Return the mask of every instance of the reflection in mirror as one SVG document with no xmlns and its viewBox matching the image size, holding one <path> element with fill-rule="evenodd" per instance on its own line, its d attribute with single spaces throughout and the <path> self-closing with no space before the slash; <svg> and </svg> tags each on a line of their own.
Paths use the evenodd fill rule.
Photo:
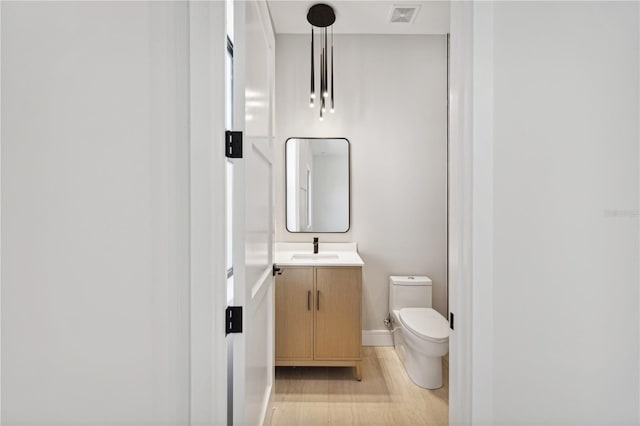
<svg viewBox="0 0 640 426">
<path fill-rule="evenodd" d="M 326 139 L 316 138 L 291 138 L 286 141 L 286 223 L 288 232 L 347 232 L 349 228 L 350 205 L 349 180 L 349 141 L 343 138 Z"/>
</svg>

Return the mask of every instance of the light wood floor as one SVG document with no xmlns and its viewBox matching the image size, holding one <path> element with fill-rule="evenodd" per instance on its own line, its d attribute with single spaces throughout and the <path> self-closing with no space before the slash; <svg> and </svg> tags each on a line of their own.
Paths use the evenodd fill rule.
<svg viewBox="0 0 640 426">
<path fill-rule="evenodd" d="M 445 387 L 432 391 L 418 387 L 410 379 L 392 347 L 363 347 L 363 377 L 361 382 L 355 381 L 352 368 L 296 367 L 277 367 L 273 404 L 266 423 L 275 426 L 295 425 L 300 426 L 327 425 L 391 425 L 395 426 L 432 425 L 448 425 L 448 372 L 447 363 L 443 363 Z"/>
</svg>

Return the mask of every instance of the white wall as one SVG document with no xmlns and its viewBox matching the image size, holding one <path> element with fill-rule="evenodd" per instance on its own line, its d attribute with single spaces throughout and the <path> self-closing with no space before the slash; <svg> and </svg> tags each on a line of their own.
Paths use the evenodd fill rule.
<svg viewBox="0 0 640 426">
<path fill-rule="evenodd" d="M 16 3 L 2 2 L 2 424 L 108 424 L 165 425 L 186 424 L 189 418 L 189 224 L 188 9 L 185 3 L 158 3 L 72 2 Z"/>
<path fill-rule="evenodd" d="M 503 2 L 474 5 L 474 88 L 474 195 L 483 194 L 483 199 L 474 198 L 473 295 L 473 419 L 475 424 L 638 424 L 639 419 L 639 213 L 639 51 L 639 5 L 634 2 Z"/>
<path fill-rule="evenodd" d="M 309 108 L 309 36 L 279 35 L 277 39 L 276 62 L 276 241 L 311 241 L 314 235 L 319 236 L 321 242 L 357 242 L 360 253 L 365 263 L 363 289 L 363 329 L 383 329 L 382 321 L 388 311 L 388 276 L 392 274 L 427 274 L 434 280 L 434 307 L 446 316 L 446 40 L 444 36 L 413 36 L 335 35 L 335 79 L 336 109 L 334 114 L 327 113 L 324 122 L 319 121 L 318 110 Z M 288 137 L 346 137 L 351 143 L 351 230 L 345 234 L 291 234 L 285 230 L 284 181 L 284 143 Z"/>
</svg>

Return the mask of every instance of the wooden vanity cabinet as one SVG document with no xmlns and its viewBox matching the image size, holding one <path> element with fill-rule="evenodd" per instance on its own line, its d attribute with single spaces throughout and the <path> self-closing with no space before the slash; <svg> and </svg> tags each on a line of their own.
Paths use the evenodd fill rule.
<svg viewBox="0 0 640 426">
<path fill-rule="evenodd" d="M 313 345 L 314 301 L 313 295 L 314 289 L 314 279 L 313 268 L 303 267 L 282 268 L 282 274 L 276 276 L 275 289 L 275 343 L 276 359 L 280 358 L 284 359 L 313 360 Z"/>
<path fill-rule="evenodd" d="M 282 274 L 276 277 L 275 290 L 275 353 L 277 366 L 354 366 L 357 379 L 361 380 L 361 328 L 362 272 L 361 267 L 306 267 L 282 267 Z"/>
</svg>

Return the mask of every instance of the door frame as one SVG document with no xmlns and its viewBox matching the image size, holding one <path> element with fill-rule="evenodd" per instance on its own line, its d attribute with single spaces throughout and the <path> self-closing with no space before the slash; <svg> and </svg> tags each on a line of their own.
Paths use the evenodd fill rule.
<svg viewBox="0 0 640 426">
<path fill-rule="evenodd" d="M 190 200 L 190 319 L 191 323 L 190 424 L 227 424 L 227 359 L 223 315 L 226 305 L 226 274 L 224 238 L 215 238 L 225 235 L 226 213 L 223 201 L 225 192 L 224 121 L 224 97 L 215 94 L 224 93 L 225 53 L 225 2 L 189 1 L 190 168 L 191 189 Z M 479 361 L 471 362 L 471 351 L 479 342 L 473 342 L 471 323 L 490 331 L 492 310 L 484 304 L 486 316 L 480 319 L 472 307 L 491 300 L 492 257 L 488 252 L 485 259 L 471 259 L 472 247 L 492 245 L 490 228 L 473 234 L 474 214 L 470 207 L 478 213 L 491 213 L 491 198 L 480 200 L 476 197 L 483 193 L 491 197 L 492 70 L 481 73 L 482 65 L 491 67 L 492 59 L 492 9 L 476 17 L 471 2 L 452 2 L 452 68 L 468 66 L 470 71 L 451 74 L 451 163 L 452 167 L 451 198 L 460 202 L 459 211 L 450 211 L 450 228 L 460 230 L 450 240 L 449 291 L 451 310 L 458 314 L 456 323 L 458 330 L 452 332 L 450 370 L 452 374 L 449 414 L 450 424 L 470 424 L 481 404 L 473 404 L 472 395 L 482 395 L 471 388 L 474 369 L 478 375 Z M 486 83 L 482 93 L 486 104 L 471 103 L 474 82 Z M 491 342 L 483 342 L 485 374 L 491 374 Z M 483 30 L 486 37 L 482 43 L 474 41 L 474 34 Z M 473 158 L 474 149 L 488 148 L 482 158 Z M 492 403 L 490 389 L 484 389 L 484 403 Z M 484 126 L 474 125 L 474 117 L 479 124 L 481 118 L 489 119 Z M 484 270 L 474 271 L 471 263 L 485 266 Z M 472 275 L 481 280 L 473 280 L 475 292 L 471 292 Z M 485 419 L 491 420 L 491 413 L 485 413 Z"/>
<path fill-rule="evenodd" d="M 449 421 L 451 425 L 493 424 L 493 389 L 478 387 L 492 381 L 493 365 L 493 161 L 493 2 L 479 3 L 464 1 L 451 3 L 451 26 L 450 135 L 450 186 L 449 295 L 450 311 L 455 314 L 455 327 L 450 336 L 450 370 Z M 476 336 L 483 336 L 480 342 Z"/>
<path fill-rule="evenodd" d="M 1 106 L 2 92 L 2 83 L 0 78 L 0 354 L 2 353 L 2 296 L 2 252 L 2 211 L 3 213 L 1 192 L 2 184 L 2 155 L 1 157 L 2 149 L 2 110 Z M 0 47 L 2 44 L 2 5 L 0 2 Z M 2 420 L 2 386 L 0 386 L 0 424 Z M 2 357 L 0 356 L 0 383 L 2 383 Z M 2 56 L 0 50 L 0 71 L 2 68 Z"/>
<path fill-rule="evenodd" d="M 225 203 L 220 201 L 225 199 L 226 159 L 224 151 L 225 112 L 225 87 L 226 29 L 226 2 L 204 2 L 189 0 L 189 77 L 190 99 L 190 254 L 191 269 L 190 292 L 191 367 L 190 376 L 190 424 L 204 424 L 227 425 L 227 356 L 224 314 L 226 307 L 226 212 Z"/>
</svg>

